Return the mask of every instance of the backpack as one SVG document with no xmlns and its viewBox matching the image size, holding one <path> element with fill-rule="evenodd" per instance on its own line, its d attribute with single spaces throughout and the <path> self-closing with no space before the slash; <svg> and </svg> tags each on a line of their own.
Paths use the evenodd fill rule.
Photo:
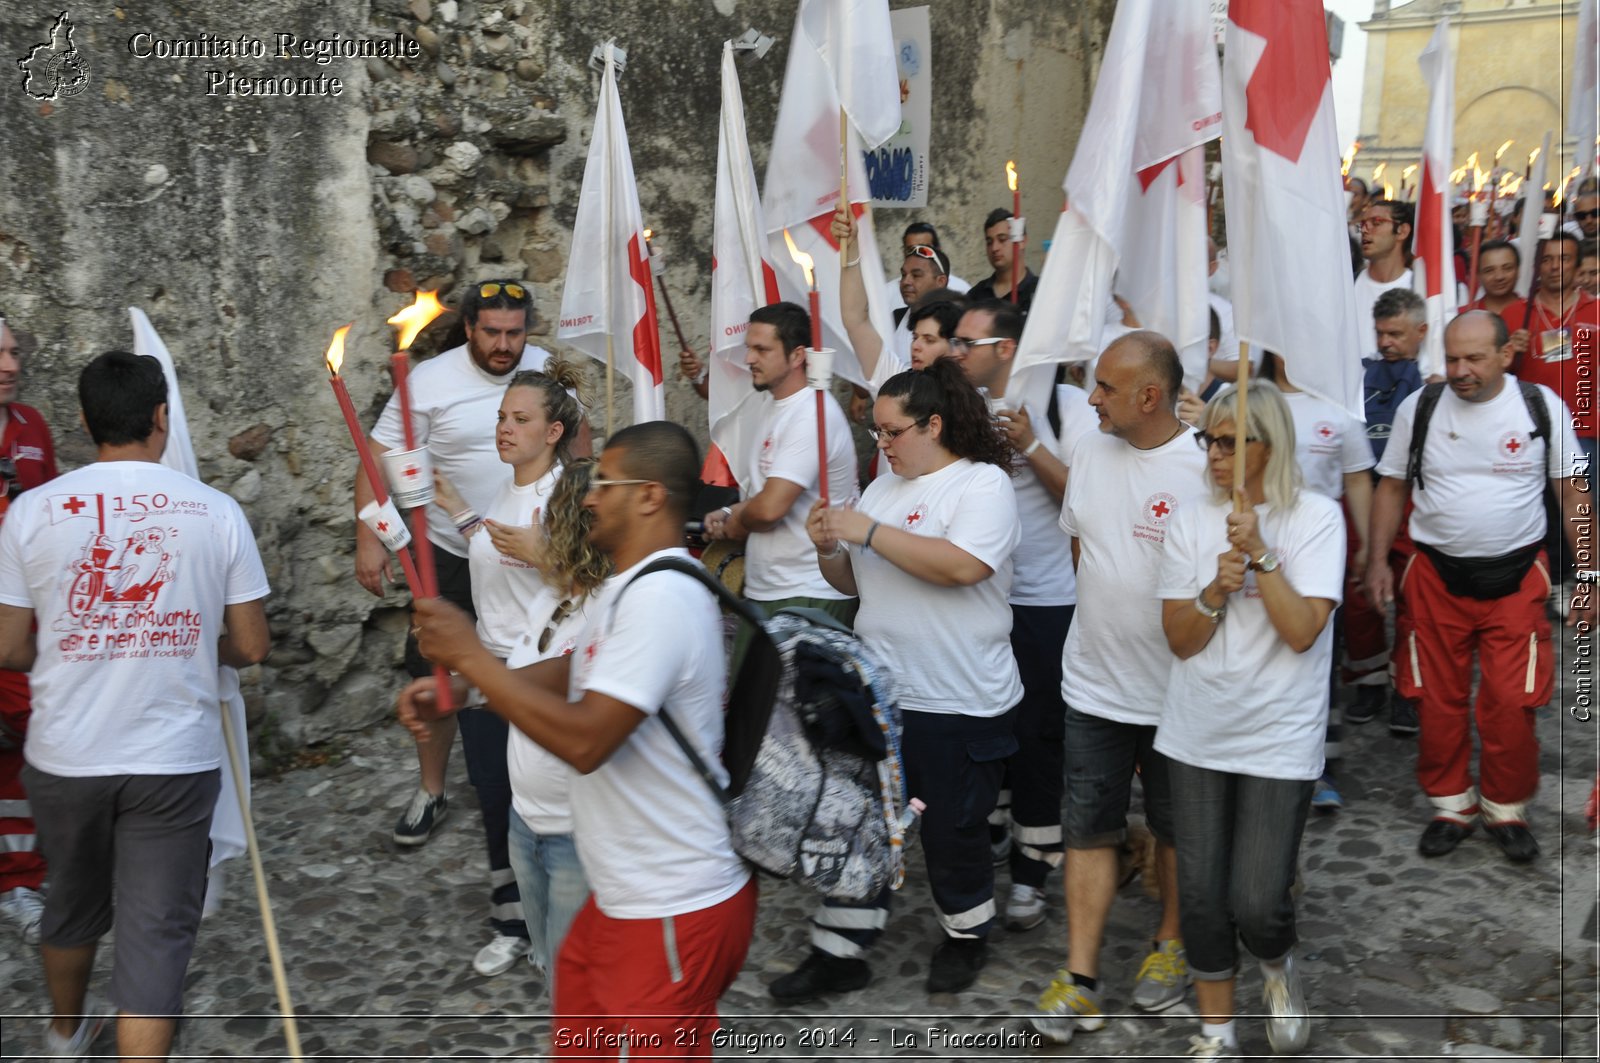
<svg viewBox="0 0 1600 1063">
<path fill-rule="evenodd" d="M 791 607 L 768 619 L 692 561 L 669 557 L 650 562 L 618 592 L 617 606 L 633 581 L 653 572 L 672 570 L 693 576 L 716 596 L 723 607 L 754 630 L 748 649 L 729 685 L 722 761 L 730 780 L 724 788 L 664 707 L 656 715 L 726 811 L 736 852 L 772 875 L 792 879 L 832 900 L 865 901 L 904 882 L 903 849 L 909 818 L 901 760 L 901 723 L 894 685 L 887 671 L 842 624 L 818 610 Z"/>
<path fill-rule="evenodd" d="M 1424 488 L 1421 471 L 1423 451 L 1428 427 L 1445 387 L 1443 381 L 1425 385 L 1421 390 L 1413 424 L 1407 465 L 1406 480 L 1420 489 Z M 1530 443 L 1536 439 L 1544 439 L 1547 447 L 1551 444 L 1551 424 L 1549 410 L 1536 384 L 1518 379 L 1521 395 L 1535 427 L 1530 436 Z M 1547 497 L 1552 492 L 1547 482 L 1546 487 Z"/>
</svg>

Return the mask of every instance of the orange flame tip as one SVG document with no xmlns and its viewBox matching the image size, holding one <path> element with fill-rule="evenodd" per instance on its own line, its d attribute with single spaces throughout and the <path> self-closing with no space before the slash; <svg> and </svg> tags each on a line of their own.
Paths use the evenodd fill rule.
<svg viewBox="0 0 1600 1063">
<path fill-rule="evenodd" d="M 418 292 L 412 304 L 387 320 L 388 324 L 396 326 L 398 333 L 398 350 L 407 350 L 423 329 L 433 320 L 445 311 L 445 307 L 439 302 L 436 291 Z"/>
<path fill-rule="evenodd" d="M 786 227 L 782 232 L 790 254 L 795 262 L 800 265 L 805 274 L 807 287 L 815 287 L 814 272 L 814 262 L 812 256 L 804 252 L 800 251 L 790 235 L 789 231 Z"/>
<path fill-rule="evenodd" d="M 325 355 L 325 361 L 331 374 L 338 375 L 342 366 L 344 355 L 345 339 L 352 326 L 346 325 L 336 330 Z"/>
<path fill-rule="evenodd" d="M 1013 192 L 1017 191 L 1018 172 L 1013 160 L 1007 160 L 1006 169 L 1008 185 L 1009 190 Z"/>
</svg>

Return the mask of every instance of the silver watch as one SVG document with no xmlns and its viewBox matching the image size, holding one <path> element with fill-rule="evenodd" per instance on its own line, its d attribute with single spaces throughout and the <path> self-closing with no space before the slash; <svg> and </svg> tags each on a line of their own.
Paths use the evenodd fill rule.
<svg viewBox="0 0 1600 1063">
<path fill-rule="evenodd" d="M 1269 573 L 1278 569 L 1280 565 L 1280 558 L 1269 548 L 1260 557 L 1249 562 L 1248 568 L 1263 573 Z"/>
</svg>

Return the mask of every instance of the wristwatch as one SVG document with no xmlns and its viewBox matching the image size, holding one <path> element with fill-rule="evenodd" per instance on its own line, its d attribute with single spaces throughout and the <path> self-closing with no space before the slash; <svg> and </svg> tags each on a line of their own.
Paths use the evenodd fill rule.
<svg viewBox="0 0 1600 1063">
<path fill-rule="evenodd" d="M 1247 567 L 1262 573 L 1269 573 L 1278 569 L 1280 565 L 1280 560 L 1274 552 L 1268 549 L 1260 557 L 1249 562 Z"/>
<path fill-rule="evenodd" d="M 1226 613 L 1227 609 L 1226 600 L 1220 608 L 1213 608 L 1204 601 L 1203 592 L 1194 599 L 1195 609 L 1204 617 L 1214 624 L 1219 623 Z"/>
</svg>

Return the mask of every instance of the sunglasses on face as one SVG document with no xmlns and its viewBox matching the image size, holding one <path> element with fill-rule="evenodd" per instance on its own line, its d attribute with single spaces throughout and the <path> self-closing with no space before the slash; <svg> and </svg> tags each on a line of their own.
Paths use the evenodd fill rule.
<svg viewBox="0 0 1600 1063">
<path fill-rule="evenodd" d="M 1588 220 L 1600 217 L 1600 208 L 1587 210 L 1575 211 L 1573 217 L 1578 220 Z"/>
</svg>

